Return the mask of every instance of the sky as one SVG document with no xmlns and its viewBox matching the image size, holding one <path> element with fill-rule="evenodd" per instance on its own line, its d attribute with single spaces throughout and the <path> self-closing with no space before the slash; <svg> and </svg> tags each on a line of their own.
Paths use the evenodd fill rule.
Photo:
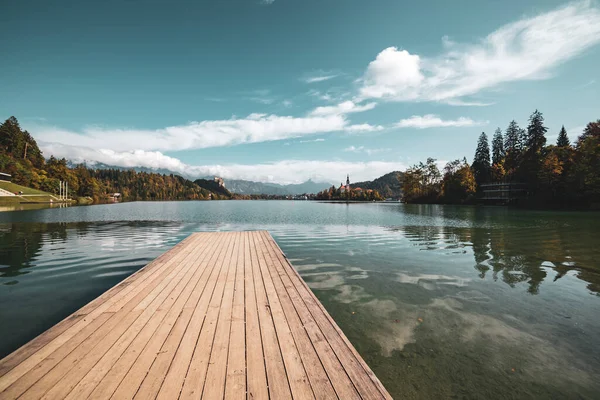
<svg viewBox="0 0 600 400">
<path fill-rule="evenodd" d="M 37 140 L 45 155 L 126 167 L 145 167 L 167 169 L 191 176 L 219 175 L 225 178 L 294 184 L 309 179 L 338 183 L 349 173 L 352 181 L 372 179 L 394 170 L 402 170 L 431 156 L 441 164 L 458 158 L 472 160 L 478 136 L 485 131 L 490 138 L 498 127 L 505 129 L 513 118 L 523 127 L 532 111 L 539 109 L 545 115 L 549 142 L 554 141 L 563 124 L 573 140 L 588 122 L 600 118 L 600 10 L 599 1 L 513 0 L 409 1 L 397 0 L 255 0 L 164 1 L 104 0 L 99 2 L 62 0 L 23 0 L 4 3 L 0 19 L 0 119 L 14 115 Z"/>
</svg>

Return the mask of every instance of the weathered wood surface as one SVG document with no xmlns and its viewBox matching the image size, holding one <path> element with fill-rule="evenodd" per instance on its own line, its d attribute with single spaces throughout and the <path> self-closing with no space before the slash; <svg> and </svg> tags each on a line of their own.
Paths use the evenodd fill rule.
<svg viewBox="0 0 600 400">
<path fill-rule="evenodd" d="M 391 397 L 286 258 L 268 232 L 239 232 L 196 233 L 49 330 L 0 361 L 0 399 L 80 399 L 87 398 L 110 399 L 173 399 L 177 398 L 234 399 L 379 399 Z"/>
</svg>

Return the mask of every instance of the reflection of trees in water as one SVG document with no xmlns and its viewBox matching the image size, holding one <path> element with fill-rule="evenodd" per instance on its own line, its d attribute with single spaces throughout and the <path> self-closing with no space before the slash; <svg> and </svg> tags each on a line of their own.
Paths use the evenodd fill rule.
<svg viewBox="0 0 600 400">
<path fill-rule="evenodd" d="M 479 260 L 483 258 L 481 246 L 475 246 L 476 238 L 486 245 L 487 250 L 486 254 L 487 258 L 486 263 L 491 266 L 493 272 L 492 279 L 497 280 L 500 274 L 502 281 L 513 287 L 520 283 L 528 283 L 528 292 L 532 294 L 538 294 L 540 285 L 547 275 L 536 255 L 532 250 L 532 243 L 528 243 L 527 248 L 520 248 L 524 241 L 520 233 L 501 230 L 490 231 L 486 229 L 473 229 L 473 250 L 477 264 L 475 268 L 481 272 L 481 277 L 484 278 L 487 271 L 482 273 L 479 267 L 483 262 Z"/>
<path fill-rule="evenodd" d="M 66 242 L 69 234 L 76 234 L 79 238 L 87 235 L 90 227 L 90 223 L 14 223 L 12 224 L 0 224 L 0 278 L 7 278 L 14 277 L 28 273 L 27 269 L 33 266 L 33 262 L 41 252 L 42 245 L 52 245 L 57 243 Z M 11 284 L 14 282 L 7 282 L 4 284 Z"/>
<path fill-rule="evenodd" d="M 14 277 L 27 273 L 26 269 L 32 266 L 32 262 L 40 252 L 43 245 L 47 243 L 52 243 L 58 241 L 66 241 L 67 237 L 67 224 L 62 224 L 58 223 L 52 224 L 18 223 L 12 224 L 3 224 L 0 229 L 0 272 L 0 278 L 5 278 Z"/>
<path fill-rule="evenodd" d="M 577 227 L 559 225 L 555 227 L 544 227 L 524 228 L 518 227 L 462 228 L 431 226 L 410 226 L 399 228 L 409 240 L 414 241 L 416 245 L 425 250 L 446 249 L 455 247 L 472 246 L 475 263 L 474 267 L 481 279 L 491 276 L 494 281 L 499 279 L 512 287 L 524 282 L 528 286 L 527 292 L 537 294 L 543 281 L 547 278 L 547 268 L 551 268 L 558 273 L 554 278 L 555 282 L 571 270 L 576 270 L 578 278 L 589 283 L 588 289 L 600 295 L 600 272 L 594 265 L 594 252 L 598 252 L 590 237 L 583 238 Z M 571 254 L 575 249 L 577 253 L 571 259 Z"/>
</svg>

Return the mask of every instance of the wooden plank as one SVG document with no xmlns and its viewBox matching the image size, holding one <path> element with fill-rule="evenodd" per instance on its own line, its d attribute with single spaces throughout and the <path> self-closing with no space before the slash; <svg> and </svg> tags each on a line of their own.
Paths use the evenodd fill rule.
<svg viewBox="0 0 600 400">
<path fill-rule="evenodd" d="M 297 272 L 288 262 L 288 268 L 286 268 L 286 272 L 294 284 L 327 340 L 331 345 L 338 358 L 342 364 L 362 398 L 367 399 L 377 399 L 386 398 L 391 399 L 391 397 L 363 360 L 337 325 L 329 315 L 323 306 L 301 278 Z M 272 238 L 268 239 L 275 245 L 277 245 Z"/>
<path fill-rule="evenodd" d="M 202 310 L 206 308 L 205 304 L 207 304 L 213 293 L 221 268 L 218 264 L 219 259 L 227 247 L 228 237 L 221 237 L 219 249 L 211 258 L 213 268 L 210 276 L 195 308 L 189 307 L 193 302 L 188 302 L 168 335 L 150 368 L 137 389 L 132 394 L 132 388 L 126 378 L 123 383 L 112 398 L 155 398 L 162 385 L 167 392 L 177 384 L 169 383 L 173 380 L 183 380 L 189 364 L 188 351 L 177 352 L 179 348 L 188 348 L 194 345 L 197 338 L 193 333 L 198 319 L 203 319 L 204 315 Z"/>
<path fill-rule="evenodd" d="M 269 303 L 267 299 L 259 263 L 256 239 L 256 234 L 252 234 L 251 258 L 257 306 L 260 324 L 269 394 L 272 399 L 291 399 L 292 396 L 288 379 L 280 349 L 273 321 Z"/>
<path fill-rule="evenodd" d="M 212 272 L 214 265 L 210 262 L 220 248 L 217 235 L 212 235 L 207 241 L 205 247 L 204 258 L 201 263 L 205 268 L 197 268 L 203 274 L 196 282 L 196 286 L 179 298 L 146 346 L 141 352 L 133 365 L 127 368 L 122 360 L 115 364 L 108 374 L 92 393 L 91 398 L 107 398 L 111 396 L 115 398 L 133 398 L 143 380 L 146 376 L 150 368 L 166 339 L 178 320 L 184 321 L 187 326 L 187 316 L 191 317 L 191 312 L 186 314 L 180 310 L 187 304 L 191 303 L 195 304 L 205 288 L 208 281 L 208 277 Z"/>
<path fill-rule="evenodd" d="M 160 257 L 153 263 L 154 267 L 146 274 L 142 274 L 142 278 L 137 281 L 138 285 L 118 284 L 125 288 L 117 292 L 114 296 L 103 302 L 97 307 L 84 307 L 84 309 L 94 309 L 85 318 L 72 325 L 59 335 L 50 334 L 55 337 L 47 343 L 43 344 L 38 350 L 29 355 L 27 350 L 21 352 L 28 357 L 23 359 L 0 378 L 0 393 L 22 376 L 76 335 L 95 319 L 103 313 L 107 311 L 114 301 L 124 297 L 131 299 L 132 294 L 134 299 L 139 293 L 138 286 L 146 282 L 150 280 L 157 280 L 157 277 L 170 271 L 166 268 L 157 268 L 163 266 L 176 263 L 178 258 L 185 256 L 184 250 L 180 252 L 176 251 L 166 257 Z M 190 237 L 185 239 L 185 244 L 179 247 L 184 247 L 195 238 Z M 34 344 L 28 343 L 23 347 L 37 346 L 35 338 Z M 78 315 L 79 311 L 73 314 Z M 3 359 L 0 364 L 4 362 Z"/>
<path fill-rule="evenodd" d="M 245 306 L 246 336 L 247 346 L 246 350 L 247 364 L 247 398 L 261 400 L 269 398 L 266 373 L 265 361 L 260 325 L 259 321 L 254 281 L 254 271 L 253 262 L 257 262 L 251 257 L 251 247 L 254 248 L 254 243 L 251 237 L 251 233 L 247 232 L 244 239 L 244 263 L 246 272 L 245 275 Z"/>
<path fill-rule="evenodd" d="M 224 234 L 223 247 L 215 261 L 219 268 L 215 268 L 215 273 L 211 282 L 211 290 L 204 293 L 197 305 L 195 309 L 189 309 L 191 320 L 185 333 L 181 333 L 179 347 L 170 349 L 165 353 L 160 355 L 171 359 L 172 361 L 161 386 L 154 391 L 146 390 L 143 386 L 138 393 L 137 398 L 146 398 L 149 396 L 154 396 L 158 391 L 158 398 L 177 398 L 180 394 L 200 335 L 201 335 L 202 329 L 210 302 L 213 298 L 222 296 L 219 292 L 219 284 L 227 267 L 224 262 L 226 255 L 230 250 L 231 246 L 231 236 Z M 204 357 L 208 357 L 207 353 Z"/>
<path fill-rule="evenodd" d="M 276 265 L 279 275 L 305 329 L 332 384 L 337 394 L 340 399 L 359 399 L 360 397 L 345 370 L 328 342 L 322 333 L 289 277 L 286 271 L 286 264 L 282 263 L 283 254 L 278 250 L 277 255 L 280 262 Z"/>
<path fill-rule="evenodd" d="M 238 266 L 244 268 L 237 263 L 237 257 L 239 252 L 241 239 L 241 234 L 235 231 L 234 236 L 234 244 L 227 277 L 222 300 L 219 311 L 215 334 L 210 354 L 210 359 L 204 385 L 203 392 L 201 397 L 209 399 L 224 397 L 229 349 L 233 308 L 234 292 Z"/>
<path fill-rule="evenodd" d="M 298 314 L 281 278 L 280 273 L 286 273 L 278 271 L 278 266 L 279 260 L 274 250 L 270 245 L 267 238 L 265 238 L 265 243 L 263 247 L 271 279 L 278 294 L 279 299 L 290 328 L 291 333 L 298 348 L 305 369 L 315 396 L 317 399 L 337 399 L 338 397 L 315 349 L 310 337 L 302 324 Z M 349 386 L 350 393 L 341 393 L 344 399 L 358 398 L 357 393 L 353 391 L 352 385 Z M 337 379 L 340 377 L 333 371 L 333 379 Z M 345 374 L 342 370 L 340 374 Z"/>
<path fill-rule="evenodd" d="M 172 292 L 169 297 L 158 309 L 120 357 L 114 346 L 103 358 L 78 384 L 67 397 L 72 399 L 89 397 L 94 398 L 109 398 L 136 360 L 158 328 L 168 316 L 179 315 L 183 305 L 188 299 L 200 278 L 207 272 L 204 261 L 206 254 L 210 253 L 213 240 L 209 238 L 207 242 L 198 247 L 199 254 L 195 255 L 185 262 L 192 264 L 183 280 L 183 291 L 178 295 Z"/>
<path fill-rule="evenodd" d="M 224 296 L 224 291 L 228 275 L 232 272 L 229 264 L 233 250 L 233 235 L 229 234 L 230 244 L 223 260 L 223 267 L 216 286 L 215 291 L 209 305 L 195 348 L 183 351 L 193 352 L 193 356 L 190 363 L 180 396 L 181 399 L 188 399 L 200 397 L 204 388 L 209 359 L 215 335 L 216 327 L 220 309 Z M 166 396 L 159 398 L 169 399 L 173 397 Z"/>
<path fill-rule="evenodd" d="M 162 326 L 157 335 L 153 337 L 152 342 L 140 357 L 140 359 L 127 375 L 112 397 L 119 399 L 132 399 L 145 379 L 146 390 L 155 394 L 159 389 L 171 363 L 192 316 L 195 308 L 202 297 L 211 296 L 220 268 L 216 266 L 216 261 L 225 244 L 224 238 L 220 235 L 214 234 L 220 238 L 213 253 L 208 261 L 208 265 L 211 269 L 209 277 L 200 289 L 195 291 L 183 307 L 183 311 L 167 324 Z M 182 365 L 185 363 L 178 363 L 175 365 Z"/>
<path fill-rule="evenodd" d="M 128 312 L 143 298 L 152 292 L 153 286 L 147 286 L 132 299 L 123 313 L 117 315 L 113 313 L 103 312 L 100 316 L 107 315 L 111 318 L 94 332 L 84 331 L 85 327 L 95 321 L 90 314 L 86 318 L 90 321 L 81 321 L 87 323 L 81 325 L 81 330 L 71 336 L 69 331 L 62 334 L 68 338 L 57 337 L 51 344 L 63 343 L 54 351 L 50 353 L 51 346 L 46 346 L 26 360 L 20 365 L 8 374 L 0 379 L 0 384 L 12 374 L 21 370 L 23 363 L 27 367 L 37 361 L 36 369 L 26 375 L 22 373 L 19 377 L 18 382 L 13 384 L 18 390 L 11 388 L 10 392 L 19 395 L 36 383 L 38 388 L 45 388 L 52 382 L 58 381 L 75 364 L 90 351 L 97 346 L 99 341 L 116 327 Z M 160 283 L 158 279 L 165 276 L 158 275 L 156 283 Z M 172 274 L 171 269 L 163 271 Z M 36 393 L 36 388 L 30 394 Z M 37 383 L 42 376 L 42 381 Z M 32 371 L 29 367 L 27 372 Z"/>
<path fill-rule="evenodd" d="M 188 237 L 173 247 L 171 251 L 164 253 L 147 265 L 131 275 L 125 280 L 112 287 L 97 298 L 46 331 L 0 361 L 0 378 L 7 373 L 15 366 L 21 363 L 35 352 L 42 348 L 64 332 L 85 316 L 103 304 L 108 300 L 115 297 L 115 295 L 126 287 L 131 285 L 144 273 L 158 266 L 174 257 L 179 249 L 187 244 L 192 238 Z"/>
<path fill-rule="evenodd" d="M 123 322 L 119 324 L 112 330 L 83 358 L 69 371 L 69 379 L 61 379 L 41 398 L 65 398 L 68 394 L 89 371 L 98 363 L 111 349 L 119 356 L 129 344 L 133 340 L 172 291 L 179 292 L 183 287 L 179 284 L 193 264 L 183 262 L 172 270 L 173 277 L 158 284 L 154 290 L 139 303 L 134 308 L 123 320 Z M 55 368 L 55 370 L 60 369 L 62 373 L 65 368 Z M 193 251 L 191 257 L 193 258 Z"/>
<path fill-rule="evenodd" d="M 245 325 L 245 272 L 246 268 L 245 261 L 245 255 L 247 247 L 247 232 L 240 233 L 237 255 L 232 311 L 226 374 L 225 400 L 245 399 L 246 395 L 246 348 Z"/>
<path fill-rule="evenodd" d="M 314 394 L 311 387 L 293 336 L 289 327 L 287 319 L 280 302 L 278 294 L 275 288 L 269 272 L 267 262 L 264 255 L 265 240 L 258 231 L 254 236 L 260 269 L 271 314 L 284 364 L 293 398 L 308 399 L 314 398 Z"/>
</svg>

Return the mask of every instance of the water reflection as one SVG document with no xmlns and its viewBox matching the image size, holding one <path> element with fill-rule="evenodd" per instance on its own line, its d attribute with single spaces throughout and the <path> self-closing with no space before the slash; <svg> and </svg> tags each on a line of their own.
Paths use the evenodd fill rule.
<svg viewBox="0 0 600 400">
<path fill-rule="evenodd" d="M 600 331 L 600 290 L 599 269 L 600 249 L 594 241 L 599 230 L 590 214 L 522 213 L 504 209 L 465 207 L 412 206 L 397 204 L 348 205 L 285 202 L 129 203 L 125 204 L 0 214 L 0 251 L 0 320 L 12 322 L 0 325 L 0 357 L 37 335 L 150 261 L 194 231 L 268 229 L 291 261 L 394 397 L 429 398 L 468 397 L 598 397 L 600 383 L 593 378 L 600 370 L 600 340 L 595 333 Z"/>
<path fill-rule="evenodd" d="M 590 284 L 586 287 L 597 295 L 600 291 L 600 269 L 595 261 L 593 254 L 598 254 L 598 250 L 593 243 L 593 238 L 587 238 L 572 234 L 564 229 L 548 227 L 542 230 L 505 228 L 506 229 L 470 228 L 457 228 L 438 226 L 411 226 L 391 229 L 405 236 L 421 250 L 466 252 L 469 247 L 472 251 L 475 263 L 474 268 L 479 278 L 483 279 L 490 278 L 496 281 L 501 280 L 513 288 L 522 283 L 527 285 L 527 292 L 538 295 L 541 285 L 547 277 L 548 267 L 558 273 L 553 277 L 554 283 L 571 271 L 576 271 L 576 276 Z"/>
</svg>

